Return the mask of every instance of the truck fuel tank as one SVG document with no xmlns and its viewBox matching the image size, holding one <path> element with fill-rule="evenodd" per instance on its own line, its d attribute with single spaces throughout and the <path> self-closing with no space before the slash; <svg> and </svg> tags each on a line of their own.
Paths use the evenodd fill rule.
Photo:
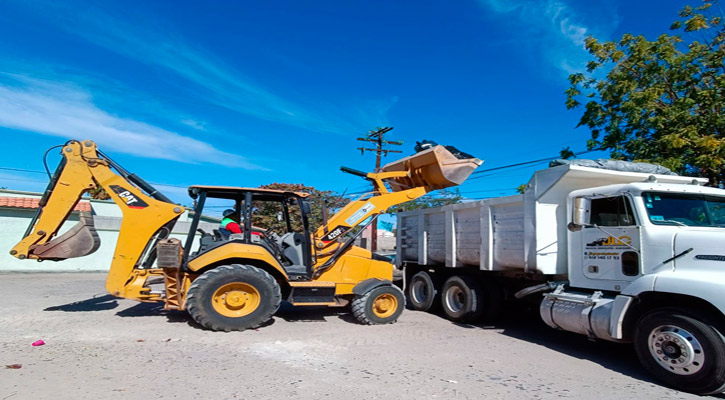
<svg viewBox="0 0 725 400">
<path fill-rule="evenodd" d="M 593 294 L 579 293 L 570 293 L 559 291 L 545 294 L 540 306 L 540 315 L 544 322 L 551 327 L 606 340 L 614 340 L 610 334 L 610 326 L 611 312 L 614 305 L 614 299 L 601 297 L 601 291 Z"/>
</svg>

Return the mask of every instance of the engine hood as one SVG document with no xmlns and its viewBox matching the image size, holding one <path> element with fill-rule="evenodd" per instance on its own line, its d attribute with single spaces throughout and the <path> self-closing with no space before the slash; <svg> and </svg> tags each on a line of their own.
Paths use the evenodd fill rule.
<svg viewBox="0 0 725 400">
<path fill-rule="evenodd" d="M 689 250 L 688 253 L 674 260 L 676 269 L 683 268 L 691 269 L 721 271 L 725 270 L 725 229 L 715 228 L 711 229 L 682 230 L 675 234 L 673 254 L 678 255 Z"/>
</svg>

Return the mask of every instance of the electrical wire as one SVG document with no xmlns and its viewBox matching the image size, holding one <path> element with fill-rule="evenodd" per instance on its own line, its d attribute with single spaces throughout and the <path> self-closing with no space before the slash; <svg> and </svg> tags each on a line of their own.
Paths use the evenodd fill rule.
<svg viewBox="0 0 725 400">
<path fill-rule="evenodd" d="M 50 173 L 49 169 L 46 171 L 31 170 L 25 169 L 6 167 L 0 167 L 0 170 L 4 170 L 16 172 L 30 173 L 43 174 Z M 151 182 L 149 182 L 153 185 L 171 187 L 186 189 L 189 187 L 187 186 L 175 185 Z M 37 180 L 21 180 L 27 182 L 46 183 L 48 182 Z M 0 178 L 6 180 L 14 180 L 19 181 L 19 179 L 4 178 Z"/>
<path fill-rule="evenodd" d="M 521 166 L 539 163 L 550 161 L 556 159 L 561 158 L 560 154 L 559 156 L 551 157 L 523 162 L 509 165 L 475 171 L 471 174 L 473 175 L 505 169 Z M 574 152 L 574 156 L 577 156 L 593 152 L 598 150 L 588 150 L 575 153 Z"/>
<path fill-rule="evenodd" d="M 19 172 L 34 173 L 38 173 L 43 174 L 46 172 L 34 170 L 29 170 L 16 168 L 4 167 L 0 167 L 0 170 L 5 170 Z"/>
</svg>

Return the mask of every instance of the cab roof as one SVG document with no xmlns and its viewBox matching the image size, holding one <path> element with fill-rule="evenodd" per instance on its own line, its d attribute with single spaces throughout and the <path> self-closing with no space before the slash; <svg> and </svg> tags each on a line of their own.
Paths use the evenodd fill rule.
<svg viewBox="0 0 725 400">
<path fill-rule="evenodd" d="M 240 194 L 250 192 L 254 194 L 277 196 L 286 196 L 284 197 L 294 196 L 304 198 L 308 197 L 309 193 L 257 188 L 241 187 L 219 186 L 193 185 L 188 188 L 189 194 L 192 198 L 196 198 L 199 192 L 207 192 L 210 197 L 235 198 L 239 196 Z"/>
</svg>

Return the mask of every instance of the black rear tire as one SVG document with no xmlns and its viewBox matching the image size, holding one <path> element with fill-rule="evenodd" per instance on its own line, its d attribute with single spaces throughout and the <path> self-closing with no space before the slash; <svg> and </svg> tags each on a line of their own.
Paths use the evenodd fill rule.
<svg viewBox="0 0 725 400">
<path fill-rule="evenodd" d="M 485 295 L 480 284 L 476 280 L 469 276 L 459 275 L 449 277 L 443 286 L 440 296 L 440 301 L 443 312 L 448 319 L 455 322 L 475 322 L 483 315 L 485 302 L 484 297 Z"/>
<path fill-rule="evenodd" d="M 635 350 L 642 365 L 653 375 L 664 383 L 676 389 L 702 395 L 719 393 L 725 390 L 725 340 L 718 330 L 704 320 L 681 309 L 670 308 L 650 311 L 640 319 L 635 330 L 634 339 Z"/>
<path fill-rule="evenodd" d="M 407 296 L 409 304 L 414 310 L 423 311 L 428 311 L 435 305 L 438 298 L 438 292 L 439 286 L 433 276 L 432 276 L 426 271 L 420 271 L 411 277 L 410 282 L 407 283 Z"/>
<path fill-rule="evenodd" d="M 252 266 L 235 264 L 217 267 L 204 273 L 193 281 L 187 292 L 186 301 L 186 309 L 195 321 L 205 328 L 216 331 L 239 331 L 257 327 L 269 320 L 278 309 L 281 301 L 281 291 L 279 285 L 268 272 Z"/>
</svg>

